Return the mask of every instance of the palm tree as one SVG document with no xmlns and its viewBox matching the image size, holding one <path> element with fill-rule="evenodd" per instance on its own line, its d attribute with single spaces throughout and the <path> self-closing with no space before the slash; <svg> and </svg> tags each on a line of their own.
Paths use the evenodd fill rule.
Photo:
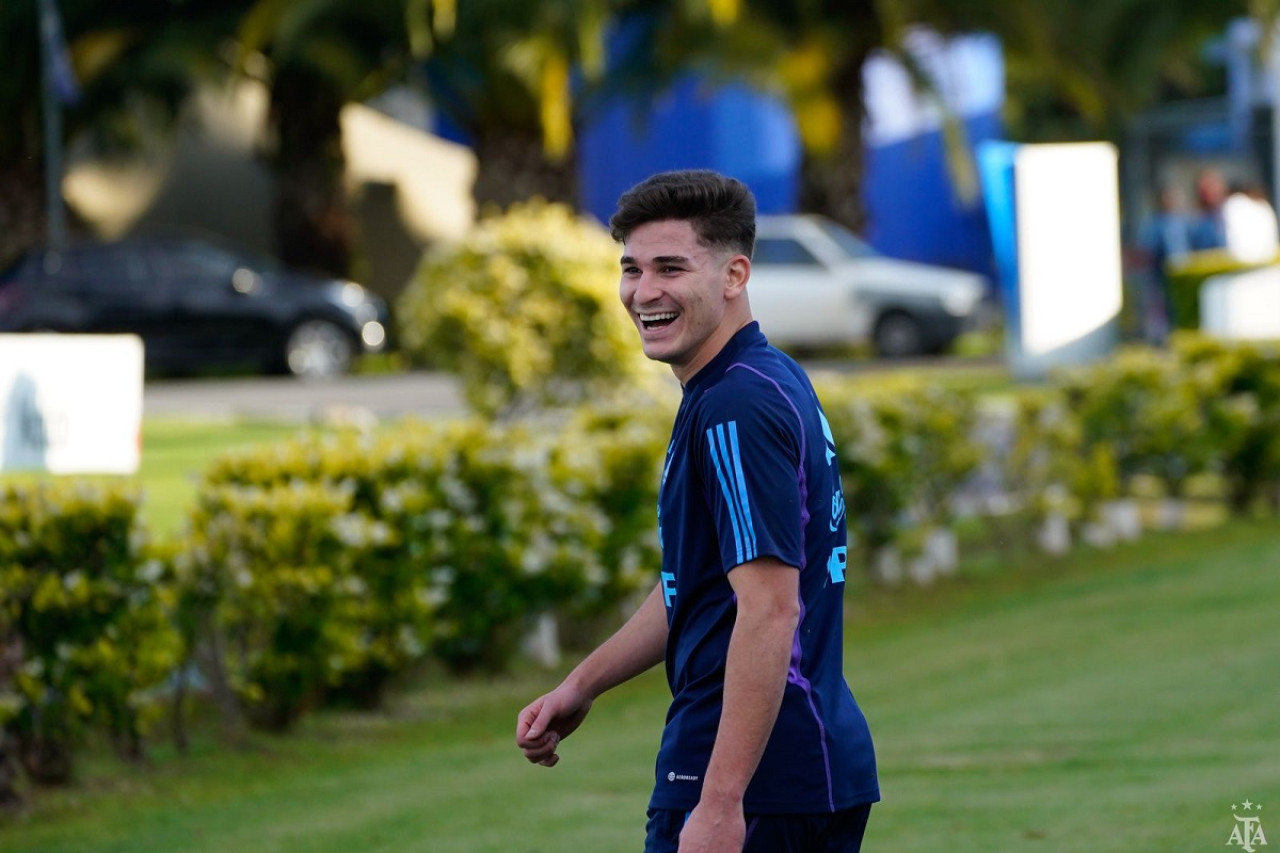
<svg viewBox="0 0 1280 853">
<path fill-rule="evenodd" d="M 135 148 L 169 129 L 195 80 L 215 72 L 217 40 L 233 28 L 237 4 L 210 0 L 143 0 L 126 4 L 103 4 L 85 0 L 60 0 L 64 28 L 70 47 L 71 61 L 80 84 L 80 99 L 65 109 L 64 138 L 47 143 L 42 129 L 40 55 L 37 22 L 37 0 L 10 0 L 0 5 L 0 38 L 7 52 L 6 73 L 0 76 L 0 110 L 6 117 L 6 132 L 0 135 L 0 265 L 24 249 L 45 241 L 45 203 L 43 177 L 47 144 L 64 146 L 69 138 L 86 138 L 106 152 Z"/>
<path fill-rule="evenodd" d="M 345 104 L 370 98 L 404 77 L 410 52 L 410 12 L 422 5 L 399 0 L 257 0 L 245 15 L 239 29 L 238 73 L 258 75 L 268 87 L 270 99 L 265 157 L 277 179 L 273 217 L 277 254 L 285 263 L 350 276 L 354 250 L 353 221 L 341 182 L 345 167 L 339 117 Z"/>
<path fill-rule="evenodd" d="M 1195 94 L 1204 87 L 1203 47 L 1209 39 L 1221 34 L 1229 21 L 1252 11 L 1258 14 L 1276 0 L 1037 0 L 1033 3 L 1010 0 L 901 0 L 910 15 L 945 30 L 980 29 L 995 33 L 1002 41 L 1006 59 L 1008 99 L 1006 114 L 1011 136 L 1028 142 L 1093 138 L 1120 139 L 1126 119 L 1171 94 Z"/>
<path fill-rule="evenodd" d="M 599 80 L 604 70 L 604 43 L 606 28 L 618 4 L 609 0 L 542 0 L 514 3 L 503 0 L 459 0 L 454 30 L 440 36 L 423 65 L 425 84 L 439 110 L 475 149 L 479 166 L 474 195 L 479 204 L 494 203 L 500 206 L 533 196 L 575 204 L 577 171 L 573 142 L 583 85 Z"/>
</svg>

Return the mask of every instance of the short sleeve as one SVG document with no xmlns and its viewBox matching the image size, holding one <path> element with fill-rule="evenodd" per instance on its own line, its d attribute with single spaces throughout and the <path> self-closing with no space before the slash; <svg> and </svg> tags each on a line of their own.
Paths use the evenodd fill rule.
<svg viewBox="0 0 1280 853">
<path fill-rule="evenodd" d="M 796 408 L 775 388 L 736 388 L 733 394 L 717 393 L 707 404 L 698 421 L 698 435 L 693 437 L 706 499 L 715 525 L 723 571 L 769 555 L 797 568 L 804 566 L 803 533 L 804 523 L 803 436 Z"/>
</svg>

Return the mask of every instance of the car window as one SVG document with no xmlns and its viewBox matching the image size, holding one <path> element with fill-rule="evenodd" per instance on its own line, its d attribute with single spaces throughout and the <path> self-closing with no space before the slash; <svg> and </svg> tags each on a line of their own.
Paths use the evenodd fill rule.
<svg viewBox="0 0 1280 853">
<path fill-rule="evenodd" d="M 819 261 L 811 252 L 795 239 L 766 237 L 757 239 L 752 263 L 761 264 L 782 264 L 819 266 Z"/>
<path fill-rule="evenodd" d="M 148 250 L 147 257 L 159 283 L 163 286 L 179 290 L 197 287 L 224 286 L 229 283 L 236 268 L 236 263 L 232 257 L 219 251 L 195 246 L 155 246 Z"/>
<path fill-rule="evenodd" d="M 837 243 L 843 252 L 850 257 L 857 258 L 878 256 L 878 252 L 868 244 L 839 224 L 828 220 L 819 220 L 818 224 L 827 236 Z"/>
<path fill-rule="evenodd" d="M 142 260 L 134 250 L 124 246 L 109 245 L 87 247 L 62 251 L 50 250 L 44 254 L 41 265 L 41 272 L 45 281 L 74 286 L 78 289 L 101 290 L 115 289 L 144 281 L 146 277 L 146 270 Z"/>
</svg>

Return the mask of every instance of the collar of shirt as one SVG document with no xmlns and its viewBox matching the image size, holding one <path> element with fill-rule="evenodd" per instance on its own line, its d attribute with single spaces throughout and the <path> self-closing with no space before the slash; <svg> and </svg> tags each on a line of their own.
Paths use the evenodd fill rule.
<svg viewBox="0 0 1280 853">
<path fill-rule="evenodd" d="M 759 327 L 758 321 L 752 321 L 737 332 L 733 336 L 716 356 L 684 385 L 684 395 L 688 396 L 701 386 L 724 373 L 744 349 L 767 344 L 767 340 Z"/>
</svg>

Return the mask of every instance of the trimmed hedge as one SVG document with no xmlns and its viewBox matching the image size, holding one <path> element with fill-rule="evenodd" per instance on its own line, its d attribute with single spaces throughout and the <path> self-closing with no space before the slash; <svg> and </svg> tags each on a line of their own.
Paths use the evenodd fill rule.
<svg viewBox="0 0 1280 853">
<path fill-rule="evenodd" d="M 651 381 L 662 371 L 642 356 L 631 321 L 618 305 L 619 247 L 597 222 L 578 216 L 567 206 L 534 200 L 486 217 L 461 241 L 440 245 L 429 252 L 396 306 L 402 348 L 417 361 L 459 374 L 467 401 L 477 414 L 507 415 L 548 406 L 571 405 L 613 394 L 618 388 Z"/>
<path fill-rule="evenodd" d="M 659 561 L 654 507 L 674 400 L 648 397 L 494 424 L 477 418 L 445 423 L 405 423 L 371 435 L 347 433 L 307 437 L 223 457 L 208 469 L 184 538 L 160 551 L 139 530 L 135 496 L 76 484 L 5 488 L 0 493 L 0 717 L 34 779 L 66 779 L 76 737 L 92 725 L 110 731 L 126 753 L 139 754 L 146 720 L 157 711 L 165 679 L 177 672 L 204 676 L 223 709 L 266 730 L 286 730 L 319 701 L 338 697 L 362 706 L 376 706 L 391 679 L 430 659 L 458 672 L 503 668 L 535 618 L 549 613 L 586 644 L 621 618 L 626 600 L 647 588 Z M 1221 476 L 1235 512 L 1254 512 L 1280 496 L 1280 363 L 1265 349 L 1178 336 L 1169 351 L 1124 351 L 1107 363 L 1064 373 L 1046 387 L 1022 389 L 1005 406 L 979 408 L 976 393 L 903 382 L 872 390 L 831 379 L 818 383 L 841 459 L 851 538 L 871 562 L 883 548 L 922 549 L 925 531 L 952 525 L 956 495 L 976 473 L 997 478 L 1007 504 L 990 523 L 997 538 L 1008 534 L 1010 520 L 1030 534 L 1053 515 L 1083 531 L 1099 525 L 1103 504 L 1126 494 L 1137 476 L 1157 477 L 1174 497 L 1198 472 Z M 995 431 L 1002 456 L 993 460 L 979 435 Z"/>
<path fill-rule="evenodd" d="M 206 488 L 228 485 L 271 490 L 304 483 L 346 495 L 348 502 L 335 523 L 361 556 L 350 563 L 366 605 L 362 614 L 364 658 L 336 675 L 338 682 L 363 685 L 376 694 L 383 680 L 428 652 L 456 671 L 502 668 L 532 615 L 553 610 L 584 621 L 609 613 L 637 589 L 656 559 L 656 536 L 650 532 L 664 438 L 656 418 L 633 417 L 620 409 L 586 409 L 566 415 L 496 425 L 477 419 L 441 424 L 409 424 L 371 438 L 352 435 L 310 439 L 225 458 L 208 472 Z M 195 524 L 197 535 L 222 519 L 211 515 Z M 270 561 L 248 554 L 259 571 L 272 572 Z"/>
<path fill-rule="evenodd" d="M 41 782 L 64 782 L 72 776 L 74 746 L 90 725 L 108 731 L 121 755 L 141 758 L 143 731 L 158 709 L 155 689 L 172 674 L 181 656 L 180 639 L 172 620 L 173 591 L 159 562 L 151 558 L 147 538 L 137 522 L 138 498 L 117 488 L 64 481 L 0 488 L 0 719 L 7 742 L 31 778 Z"/>
</svg>

